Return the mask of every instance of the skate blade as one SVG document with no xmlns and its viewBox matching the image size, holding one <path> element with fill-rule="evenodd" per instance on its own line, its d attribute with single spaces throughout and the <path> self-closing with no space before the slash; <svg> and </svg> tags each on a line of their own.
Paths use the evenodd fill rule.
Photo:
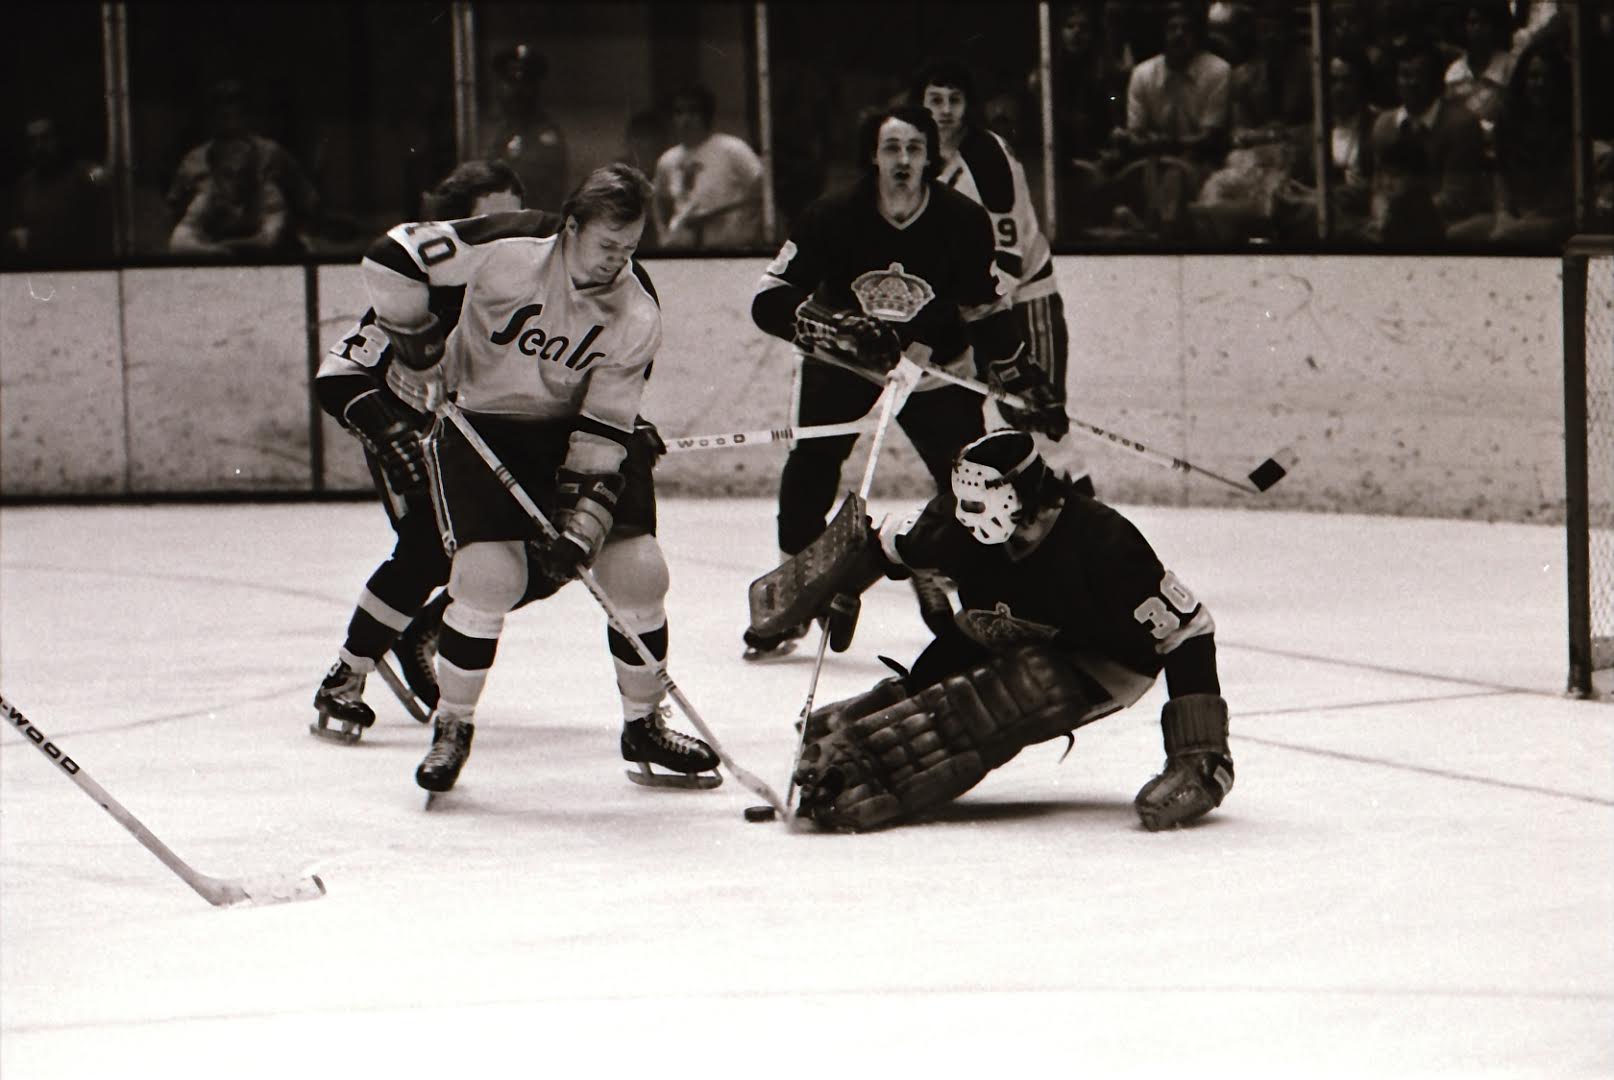
<svg viewBox="0 0 1614 1080">
<path fill-rule="evenodd" d="M 690 790 L 707 790 L 718 787 L 722 782 L 722 776 L 716 773 L 706 774 L 689 774 L 652 771 L 648 765 L 641 763 L 638 770 L 628 769 L 624 772 L 630 780 L 642 786 Z"/>
<path fill-rule="evenodd" d="M 430 720 L 430 711 L 414 694 L 402 678 L 394 669 L 384 656 L 376 660 L 376 672 L 391 690 L 414 719 L 423 724 Z"/>
<path fill-rule="evenodd" d="M 310 733 L 322 739 L 348 745 L 356 744 L 361 738 L 363 727 L 353 722 L 330 721 L 339 727 L 331 727 L 327 725 L 328 717 L 322 715 L 309 725 Z"/>
<path fill-rule="evenodd" d="M 788 656 L 796 651 L 800 642 L 796 638 L 783 642 L 770 650 L 758 650 L 748 647 L 742 655 L 742 659 L 748 662 L 757 662 L 771 660 Z"/>
</svg>

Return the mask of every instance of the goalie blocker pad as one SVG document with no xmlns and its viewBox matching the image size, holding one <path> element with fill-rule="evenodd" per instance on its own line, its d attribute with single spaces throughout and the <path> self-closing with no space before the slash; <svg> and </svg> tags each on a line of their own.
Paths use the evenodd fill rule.
<svg viewBox="0 0 1614 1080">
<path fill-rule="evenodd" d="M 915 694 L 887 704 L 899 685 L 890 680 L 840 709 L 830 705 L 817 724 L 810 724 L 795 779 L 800 791 L 797 813 L 828 829 L 859 831 L 882 827 L 956 799 L 1026 746 L 1056 738 L 1112 712 L 1117 704 L 1059 654 L 1041 646 L 1026 646 L 947 677 Z M 860 706 L 871 711 L 856 716 Z"/>
<path fill-rule="evenodd" d="M 866 560 L 871 561 L 871 537 L 866 505 L 857 493 L 849 493 L 837 512 L 813 544 L 753 581 L 749 588 L 750 630 L 762 636 L 777 635 L 824 613 L 837 592 L 861 592 L 884 572 L 883 564 L 879 572 L 858 574 L 859 565 Z M 858 582 L 853 579 L 865 576 L 869 580 Z"/>
</svg>

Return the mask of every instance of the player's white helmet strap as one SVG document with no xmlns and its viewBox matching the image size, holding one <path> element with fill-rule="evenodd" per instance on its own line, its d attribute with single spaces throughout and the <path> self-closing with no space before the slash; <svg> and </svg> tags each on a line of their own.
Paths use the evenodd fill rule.
<svg viewBox="0 0 1614 1080">
<path fill-rule="evenodd" d="M 1006 473 L 993 466 L 965 459 L 954 465 L 951 478 L 957 520 L 983 545 L 995 545 L 1005 543 L 1017 528 L 1016 516 L 1022 508 L 1020 497 L 1012 481 L 1036 457 L 1034 451 Z"/>
</svg>

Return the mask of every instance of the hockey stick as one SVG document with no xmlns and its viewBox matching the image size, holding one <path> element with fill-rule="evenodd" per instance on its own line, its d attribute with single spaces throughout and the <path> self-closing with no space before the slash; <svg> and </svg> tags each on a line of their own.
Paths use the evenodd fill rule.
<svg viewBox="0 0 1614 1080">
<path fill-rule="evenodd" d="M 664 439 L 669 453 L 679 453 L 720 449 L 732 449 L 817 438 L 859 434 L 871 430 L 872 425 L 865 417 L 855 421 L 795 428 L 791 427 L 757 430 L 684 436 Z"/>
<path fill-rule="evenodd" d="M 785 813 L 785 806 L 770 786 L 737 764 L 726 752 L 694 707 L 669 675 L 663 662 L 653 654 L 640 636 L 627 626 L 615 604 L 601 586 L 589 568 L 579 566 L 578 577 L 603 610 L 610 625 L 629 642 L 645 664 L 658 671 L 659 681 L 737 781 L 767 802 L 779 813 Z M 552 539 L 560 534 L 455 403 L 444 401 L 437 406 L 437 413 L 455 426 L 467 442 L 546 537 Z"/>
<path fill-rule="evenodd" d="M 921 366 L 904 355 L 888 375 L 879 401 L 880 413 L 858 493 L 865 506 L 871 490 L 877 463 L 892 420 L 905 403 L 922 373 Z M 800 733 L 791 768 L 786 800 L 787 809 L 794 799 L 796 784 L 795 778 L 806 743 L 808 727 L 807 720 L 811 712 L 822 670 L 830 635 L 830 619 L 826 617 L 823 623 L 808 691 L 799 718 Z M 787 821 L 795 819 L 795 811 L 786 809 Z"/>
<path fill-rule="evenodd" d="M 87 774 L 4 697 L 0 695 L 0 708 L 9 724 L 18 730 L 98 804 L 131 833 L 148 850 L 196 892 L 214 906 L 260 905 L 315 899 L 325 894 L 325 886 L 317 875 L 282 875 L 248 879 L 229 879 L 215 878 L 198 872 L 178 856 Z"/>
<path fill-rule="evenodd" d="M 1137 454 L 1155 464 L 1181 472 L 1198 474 L 1246 494 L 1265 492 L 1285 477 L 1298 459 L 1291 448 L 1284 448 L 1266 459 L 1248 474 L 1248 483 L 1243 483 L 1187 461 L 1150 448 L 1127 437 L 1090 423 L 1072 415 L 1067 411 L 1065 415 L 1075 430 L 1088 437 Z M 918 358 L 908 357 L 913 360 L 923 373 L 970 390 L 990 399 L 1024 409 L 1028 404 L 1016 395 L 1000 391 L 979 380 L 959 375 L 931 365 Z M 816 353 L 805 353 L 817 359 L 844 367 L 839 361 Z"/>
<path fill-rule="evenodd" d="M 1156 464 L 1179 471 L 1198 474 L 1247 494 L 1265 492 L 1284 477 L 1297 460 L 1292 450 L 1287 448 L 1268 458 L 1248 474 L 1248 483 L 1238 481 L 1187 461 L 1147 447 L 1131 439 L 1072 416 L 1067 411 L 1066 416 L 1074 429 L 1085 435 L 1135 453 Z M 921 363 L 920 369 L 927 375 L 971 390 L 993 400 L 1021 409 L 1028 409 L 1030 404 L 1018 396 L 997 389 L 984 382 Z"/>
</svg>

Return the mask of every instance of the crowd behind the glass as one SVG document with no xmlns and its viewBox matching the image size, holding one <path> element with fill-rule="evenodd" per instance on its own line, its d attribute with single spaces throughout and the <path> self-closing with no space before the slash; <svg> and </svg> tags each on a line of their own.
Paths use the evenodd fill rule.
<svg viewBox="0 0 1614 1080">
<path fill-rule="evenodd" d="M 1303 0 L 1078 0 L 1053 7 L 1051 111 L 1057 242 L 1084 244 L 1159 242 L 1180 246 L 1262 243 L 1552 251 L 1575 229 L 1575 144 L 1570 61 L 1572 4 L 1541 0 L 1326 0 L 1328 138 L 1315 141 L 1310 6 Z M 202 94 L 209 137 L 177 161 L 166 193 L 168 253 L 246 261 L 361 249 L 368 236 L 328 227 L 341 217 L 292 152 L 255 128 L 250 87 L 229 79 Z M 644 250 L 766 252 L 786 234 L 801 197 L 779 198 L 771 236 L 761 190 L 770 178 L 751 139 L 713 129 L 718 102 L 704 85 L 691 84 L 625 124 L 624 155 L 652 176 L 657 194 Z M 37 114 L 26 125 L 26 161 L 14 184 L 4 243 L 8 262 L 108 257 L 114 249 L 109 167 L 80 156 L 54 117 Z M 546 65 L 541 51 L 523 44 L 497 50 L 490 60 L 490 105 L 479 121 L 478 154 L 508 162 L 523 181 L 527 205 L 552 209 L 589 167 L 569 154 L 564 122 L 539 103 Z M 1590 145 L 1591 229 L 1614 219 L 1614 6 L 1598 3 L 1581 26 L 1584 126 Z M 982 84 L 981 101 L 968 102 L 972 122 L 1000 134 L 1039 185 L 1043 178 L 1042 86 L 1036 70 Z M 772 170 L 776 192 L 824 169 L 790 160 L 787 140 L 779 141 Z"/>
</svg>

